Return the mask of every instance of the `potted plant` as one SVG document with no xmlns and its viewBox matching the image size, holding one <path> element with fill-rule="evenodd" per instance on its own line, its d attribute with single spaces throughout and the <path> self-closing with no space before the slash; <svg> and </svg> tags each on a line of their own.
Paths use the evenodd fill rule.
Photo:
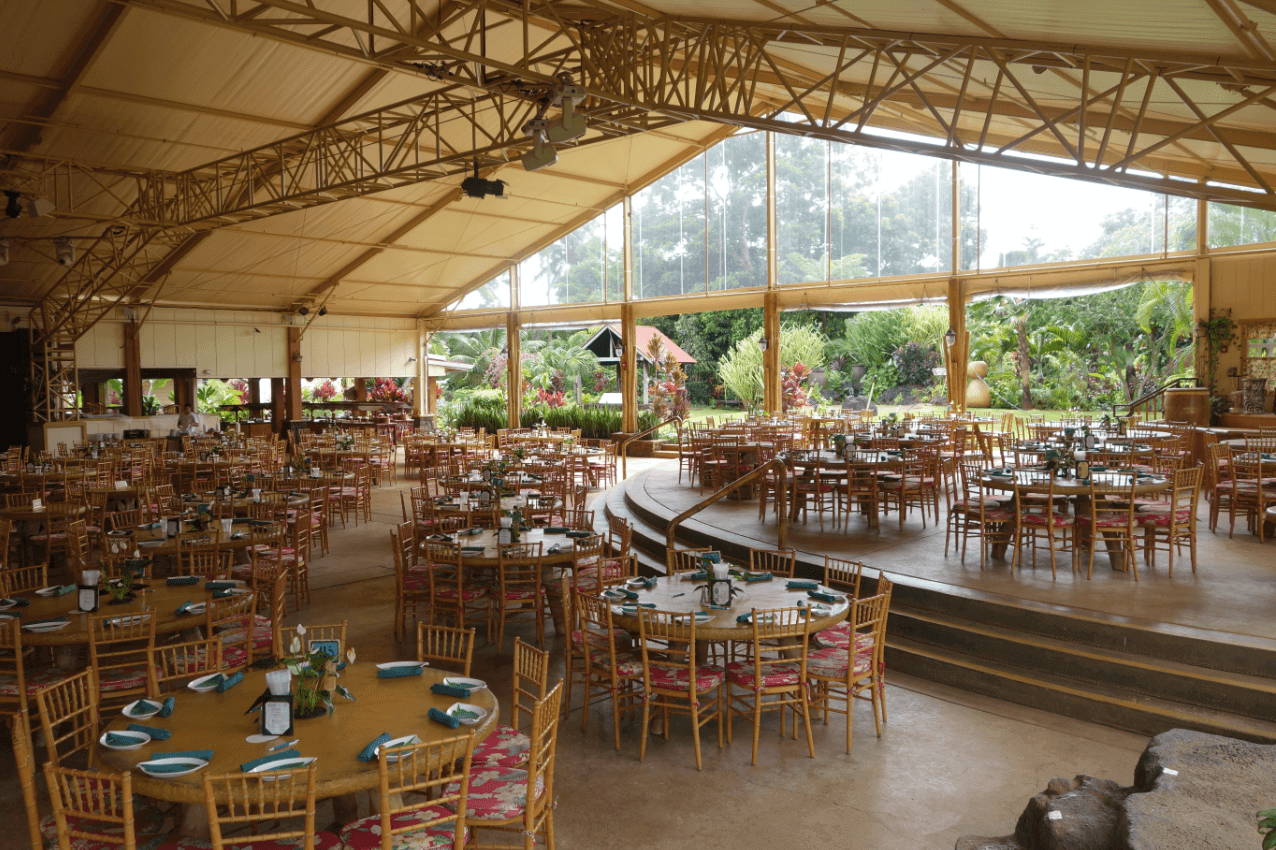
<svg viewBox="0 0 1276 850">
<path fill-rule="evenodd" d="M 304 626 L 299 624 L 289 648 L 290 655 L 281 660 L 293 675 L 294 718 L 300 720 L 331 714 L 334 709 L 331 693 L 335 691 L 346 699 L 354 701 L 352 693 L 344 687 L 335 683 L 335 677 L 338 661 L 324 646 L 318 645 L 303 654 L 302 638 L 306 632 Z M 355 648 L 351 647 L 346 650 L 347 663 L 354 663 L 356 656 Z"/>
</svg>

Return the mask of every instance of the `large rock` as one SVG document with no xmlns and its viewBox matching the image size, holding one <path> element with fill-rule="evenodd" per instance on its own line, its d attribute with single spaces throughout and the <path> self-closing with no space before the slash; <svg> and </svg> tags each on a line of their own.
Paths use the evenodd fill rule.
<svg viewBox="0 0 1276 850">
<path fill-rule="evenodd" d="M 1261 846 L 1255 816 L 1259 810 L 1276 806 L 1276 747 L 1186 730 L 1173 730 L 1154 737 L 1139 760 L 1133 787 L 1087 776 L 1052 780 L 1045 791 L 1033 797 L 1020 818 L 1013 835 L 996 838 L 962 837 L 955 850 L 1183 850 L 1233 850 Z"/>
</svg>

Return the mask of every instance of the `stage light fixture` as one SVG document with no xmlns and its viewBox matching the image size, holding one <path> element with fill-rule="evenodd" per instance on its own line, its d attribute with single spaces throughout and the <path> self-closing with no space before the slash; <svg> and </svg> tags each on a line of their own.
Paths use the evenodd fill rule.
<svg viewBox="0 0 1276 850">
<path fill-rule="evenodd" d="M 6 215 L 10 218 L 17 218 L 21 215 L 22 211 L 21 195 L 15 191 L 6 190 L 5 194 L 8 200 L 5 210 Z"/>
<path fill-rule="evenodd" d="M 27 208 L 30 218 L 36 218 L 48 215 L 55 211 L 56 207 L 54 203 L 45 198 L 38 197 L 28 202 Z"/>
<path fill-rule="evenodd" d="M 486 197 L 494 197 L 505 200 L 504 189 L 507 184 L 500 180 L 487 180 L 479 176 L 479 167 L 476 160 L 473 167 L 474 171 L 473 175 L 464 179 L 461 185 L 462 191 L 466 196 L 479 199 Z"/>
<path fill-rule="evenodd" d="M 303 307 L 298 308 L 298 313 L 303 316 L 309 315 L 309 308 L 305 306 L 301 306 Z"/>
<path fill-rule="evenodd" d="M 70 266 L 74 264 L 75 260 L 75 247 L 74 243 L 71 239 L 63 237 L 54 240 L 56 258 L 58 263 L 63 266 Z"/>
<path fill-rule="evenodd" d="M 321 317 L 326 316 L 328 312 L 325 306 L 321 306 L 318 311 L 317 315 Z"/>
<path fill-rule="evenodd" d="M 541 120 L 529 122 L 528 126 L 540 124 L 530 132 L 534 139 L 534 149 L 520 158 L 524 169 L 530 173 L 552 165 L 557 162 L 557 153 L 555 148 L 545 140 L 545 122 Z"/>
<path fill-rule="evenodd" d="M 585 117 L 575 112 L 575 102 L 572 96 L 564 95 L 562 101 L 562 113 L 561 117 L 550 122 L 546 130 L 546 137 L 550 143 L 561 143 L 575 140 L 584 136 L 588 129 Z M 564 88 L 573 89 L 577 88 L 573 86 Z"/>
</svg>

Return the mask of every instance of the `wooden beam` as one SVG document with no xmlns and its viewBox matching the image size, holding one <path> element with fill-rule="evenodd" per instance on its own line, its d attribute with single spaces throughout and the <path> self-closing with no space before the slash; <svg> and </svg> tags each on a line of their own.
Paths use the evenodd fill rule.
<svg viewBox="0 0 1276 850">
<path fill-rule="evenodd" d="M 522 379 L 521 364 L 521 344 L 519 318 L 517 312 L 511 311 L 506 314 L 507 388 L 507 427 L 512 428 L 521 428 Z"/>
<path fill-rule="evenodd" d="M 287 381 L 283 417 L 288 421 L 300 421 L 302 417 L 302 401 L 301 384 L 302 378 L 301 329 L 297 327 L 287 327 Z"/>
</svg>

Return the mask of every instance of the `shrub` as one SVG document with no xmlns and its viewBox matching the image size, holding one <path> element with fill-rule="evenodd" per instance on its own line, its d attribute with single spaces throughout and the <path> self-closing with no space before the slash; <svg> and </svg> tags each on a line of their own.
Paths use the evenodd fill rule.
<svg viewBox="0 0 1276 850">
<path fill-rule="evenodd" d="M 927 385 L 933 380 L 932 369 L 940 364 L 940 355 L 930 347 L 917 342 L 910 341 L 895 350 L 892 356 L 893 363 L 897 368 L 904 383 L 912 385 L 923 384 Z"/>
</svg>

